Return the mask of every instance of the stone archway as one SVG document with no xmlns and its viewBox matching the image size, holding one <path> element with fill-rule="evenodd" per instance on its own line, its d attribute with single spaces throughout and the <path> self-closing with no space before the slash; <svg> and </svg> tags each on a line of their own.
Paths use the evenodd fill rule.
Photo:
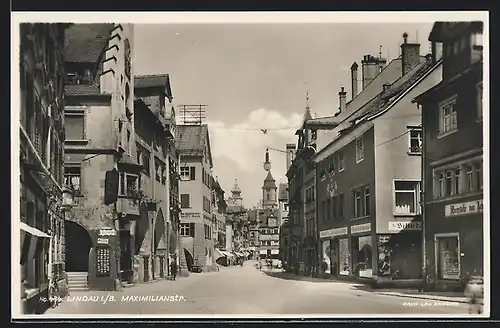
<svg viewBox="0 0 500 328">
<path fill-rule="evenodd" d="M 88 272 L 89 264 L 89 252 L 93 245 L 92 240 L 88 232 L 84 227 L 77 223 L 72 221 L 66 220 L 64 230 L 65 228 L 65 268 L 66 272 Z"/>
</svg>

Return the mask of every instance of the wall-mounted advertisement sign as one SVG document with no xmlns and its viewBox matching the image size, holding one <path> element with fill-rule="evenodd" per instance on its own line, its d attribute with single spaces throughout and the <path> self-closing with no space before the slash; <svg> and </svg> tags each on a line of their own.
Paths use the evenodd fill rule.
<svg viewBox="0 0 500 328">
<path fill-rule="evenodd" d="M 482 213 L 483 211 L 483 201 L 482 199 L 480 200 L 467 202 L 447 205 L 445 207 L 445 217 L 456 216 L 477 213 Z"/>
<path fill-rule="evenodd" d="M 418 221 L 390 221 L 392 222 L 388 222 L 388 227 L 389 231 L 393 231 L 396 232 L 403 230 L 422 230 L 422 222 Z"/>
</svg>

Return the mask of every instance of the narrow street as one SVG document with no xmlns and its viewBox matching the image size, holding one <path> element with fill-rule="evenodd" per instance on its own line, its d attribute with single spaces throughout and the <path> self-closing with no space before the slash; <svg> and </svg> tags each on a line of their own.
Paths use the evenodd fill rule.
<svg viewBox="0 0 500 328">
<path fill-rule="evenodd" d="M 112 315 L 167 315 L 175 317 L 181 315 L 236 315 L 283 315 L 281 316 L 304 314 L 331 316 L 360 314 L 375 315 L 395 315 L 399 314 L 412 315 L 467 315 L 468 309 L 466 304 L 447 302 L 428 301 L 410 298 L 382 295 L 369 291 L 356 289 L 354 283 L 330 282 L 313 282 L 283 279 L 270 276 L 253 267 L 254 262 L 250 261 L 242 267 L 221 268 L 220 272 L 193 274 L 187 278 L 181 278 L 174 282 L 166 280 L 155 283 L 138 285 L 125 289 L 121 292 L 105 292 L 101 291 L 81 292 L 74 292 L 62 303 L 54 309 L 49 309 L 44 316 L 52 315 L 73 317 L 81 315 L 97 315 L 101 314 Z M 88 301 L 81 300 L 83 296 L 93 299 Z M 151 298 L 148 302 L 145 297 Z M 111 301 L 113 296 L 115 301 Z"/>
</svg>

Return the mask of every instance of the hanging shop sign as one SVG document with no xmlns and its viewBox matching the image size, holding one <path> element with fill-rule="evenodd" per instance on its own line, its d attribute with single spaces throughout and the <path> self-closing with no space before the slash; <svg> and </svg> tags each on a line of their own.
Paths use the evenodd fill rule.
<svg viewBox="0 0 500 328">
<path fill-rule="evenodd" d="M 347 227 L 343 227 L 341 228 L 337 228 L 321 231 L 320 232 L 320 238 L 328 238 L 337 236 L 346 235 L 348 234 L 348 229 Z"/>
<path fill-rule="evenodd" d="M 388 230 L 391 231 L 412 230 L 422 230 L 422 222 L 418 221 L 390 221 L 392 222 L 388 222 Z"/>
<path fill-rule="evenodd" d="M 116 230 L 112 228 L 103 228 L 99 230 L 99 236 L 116 236 Z"/>
<path fill-rule="evenodd" d="M 467 202 L 447 205 L 445 207 L 445 217 L 456 216 L 477 213 L 482 213 L 483 211 L 483 201 L 482 199 L 480 200 Z"/>
<path fill-rule="evenodd" d="M 364 223 L 366 224 L 362 224 L 351 226 L 351 234 L 358 233 L 370 232 L 371 230 L 371 223 Z"/>
</svg>

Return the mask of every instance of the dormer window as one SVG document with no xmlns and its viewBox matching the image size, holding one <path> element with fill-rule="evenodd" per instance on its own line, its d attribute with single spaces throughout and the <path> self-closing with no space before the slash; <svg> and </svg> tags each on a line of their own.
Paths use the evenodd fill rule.
<svg viewBox="0 0 500 328">
<path fill-rule="evenodd" d="M 312 141 L 317 139 L 317 130 L 311 130 L 311 139 Z"/>
</svg>

